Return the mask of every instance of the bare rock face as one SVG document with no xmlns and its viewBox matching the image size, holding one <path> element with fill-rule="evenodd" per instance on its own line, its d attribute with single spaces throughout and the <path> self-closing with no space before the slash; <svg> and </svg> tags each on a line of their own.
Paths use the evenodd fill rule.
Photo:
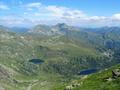
<svg viewBox="0 0 120 90">
<path fill-rule="evenodd" d="M 80 83 L 74 83 L 69 86 L 66 86 L 64 90 L 71 90 L 80 86 Z"/>
<path fill-rule="evenodd" d="M 0 90 L 6 90 L 1 86 L 0 86 Z"/>
<path fill-rule="evenodd" d="M 64 90 L 72 90 L 74 88 L 71 86 L 66 86 Z"/>
<path fill-rule="evenodd" d="M 6 79 L 10 78 L 10 76 L 6 69 L 4 68 L 0 65 L 0 81 L 2 79 Z M 0 90 L 1 90 L 1 89 L 0 88 Z"/>
<path fill-rule="evenodd" d="M 111 77 L 107 77 L 103 79 L 106 81 L 110 81 L 109 82 L 114 80 L 118 78 L 119 76 L 120 78 L 120 68 L 116 69 L 115 69 L 111 71 L 112 73 Z"/>
<path fill-rule="evenodd" d="M 118 69 L 116 69 L 112 71 L 112 77 L 115 78 L 120 77 L 120 68 Z"/>
</svg>

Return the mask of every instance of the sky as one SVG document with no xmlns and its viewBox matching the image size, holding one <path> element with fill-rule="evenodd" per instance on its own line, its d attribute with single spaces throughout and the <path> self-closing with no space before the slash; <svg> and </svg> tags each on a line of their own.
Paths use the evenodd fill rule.
<svg viewBox="0 0 120 90">
<path fill-rule="evenodd" d="M 29 26 L 33 26 L 38 24 L 42 24 L 53 25 L 59 23 L 65 23 L 69 25 L 84 27 L 92 27 L 111 26 L 119 26 L 120 24 L 120 0 L 0 0 L 0 23 L 1 25 L 12 26 L 24 26 L 28 27 Z"/>
</svg>

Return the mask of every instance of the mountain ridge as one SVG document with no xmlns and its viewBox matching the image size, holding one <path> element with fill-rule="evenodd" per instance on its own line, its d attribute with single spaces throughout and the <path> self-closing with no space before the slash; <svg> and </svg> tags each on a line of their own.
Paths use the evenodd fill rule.
<svg viewBox="0 0 120 90">
<path fill-rule="evenodd" d="M 39 90 L 39 88 L 43 86 L 42 85 L 41 83 L 45 83 L 45 86 L 41 89 L 48 90 L 52 89 L 55 87 L 60 86 L 65 84 L 76 77 L 82 77 L 77 74 L 82 70 L 92 68 L 103 69 L 108 68 L 119 63 L 120 63 L 120 58 L 119 60 L 120 55 L 119 50 L 120 43 L 119 28 L 110 30 L 110 32 L 106 32 L 103 37 L 103 33 L 94 32 L 89 32 L 86 30 L 81 30 L 80 28 L 66 25 L 67 24 L 57 24 L 56 26 L 52 26 L 40 25 L 34 27 L 28 30 L 33 30 L 33 32 L 29 32 L 21 33 L 12 32 L 7 28 L 2 26 L 0 29 L 0 63 L 5 66 L 8 71 L 8 67 L 9 68 L 15 72 L 15 76 L 11 76 L 9 79 L 13 81 L 9 84 L 4 78 L 4 83 L 0 82 L 1 83 L 3 88 L 11 90 L 23 90 L 22 87 L 25 90 L 33 83 L 37 80 L 36 84 L 32 86 L 31 86 L 31 90 Z M 35 64 L 29 61 L 33 59 L 41 60 L 44 62 L 41 64 Z M 41 31 L 43 31 L 38 33 L 39 29 Z M 53 85 L 49 84 L 53 82 Z M 55 29 L 55 31 L 53 30 L 51 29 Z M 3 67 L 2 70 L 4 70 Z"/>
</svg>

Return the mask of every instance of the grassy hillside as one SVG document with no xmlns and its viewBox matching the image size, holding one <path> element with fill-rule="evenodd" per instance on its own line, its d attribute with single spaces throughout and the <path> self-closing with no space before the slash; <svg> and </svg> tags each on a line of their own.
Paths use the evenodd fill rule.
<svg viewBox="0 0 120 90">
<path fill-rule="evenodd" d="M 69 63 L 71 59 L 75 56 L 77 57 L 80 56 L 99 56 L 99 52 L 98 52 L 93 48 L 79 44 L 75 43 L 72 43 L 75 41 L 69 40 L 65 40 L 67 39 L 63 37 L 65 36 L 58 35 L 60 36 L 49 36 L 43 37 L 39 36 L 27 35 L 21 35 L 6 31 L 8 29 L 4 28 L 4 31 L 2 28 L 0 31 L 0 45 L 1 43 L 0 52 L 0 60 L 1 66 L 3 71 L 1 71 L 1 75 L 8 74 L 8 76 L 4 77 L 3 80 L 0 80 L 1 88 L 3 88 L 6 90 L 27 90 L 25 89 L 32 90 L 39 90 L 40 86 L 42 88 L 40 89 L 48 90 L 51 88 L 52 88 L 57 85 L 61 85 L 61 84 L 66 82 L 67 78 L 65 79 L 62 78 L 65 76 L 62 76 L 66 74 L 70 75 L 77 67 L 76 67 L 72 70 L 69 72 L 69 67 L 73 66 L 71 65 L 73 64 Z M 29 62 L 30 59 L 34 59 L 35 58 L 39 58 L 45 61 L 44 62 L 44 63 L 40 65 L 37 65 Z M 12 70 L 12 74 L 11 76 L 11 72 Z M 80 69 L 81 67 L 81 66 L 79 67 Z M 4 69 L 5 67 L 5 71 Z"/>
<path fill-rule="evenodd" d="M 60 87 L 60 90 L 62 85 L 63 88 L 73 80 L 77 78 L 80 71 L 80 70 L 92 68 L 102 69 L 107 68 L 119 62 L 119 52 L 118 54 L 119 49 L 115 50 L 116 49 L 110 49 L 110 50 L 103 45 L 102 45 L 98 43 L 103 43 L 102 39 L 103 40 L 102 36 L 94 33 L 88 32 L 79 31 L 79 29 L 74 27 L 68 26 L 63 24 L 57 25 L 52 27 L 40 26 L 36 26 L 39 28 L 33 28 L 38 30 L 41 29 L 40 32 L 42 31 L 44 34 L 40 33 L 40 34 L 33 31 L 31 31 L 35 33 L 31 33 L 19 34 L 8 31 L 8 28 L 4 27 L 0 27 L 0 89 L 11 90 L 51 90 L 55 88 L 57 88 L 56 90 Z M 29 61 L 32 59 L 40 59 L 44 61 L 42 64 L 36 64 Z M 46 32 L 43 31 L 47 28 L 47 30 L 45 31 L 52 30 L 49 34 L 46 35 Z"/>
<path fill-rule="evenodd" d="M 97 73 L 85 76 L 84 76 L 79 79 L 74 80 L 68 83 L 63 85 L 64 86 L 58 87 L 57 87 L 53 90 L 120 90 L 120 77 L 113 78 L 112 71 L 116 69 L 119 69 L 120 71 L 120 65 L 117 65 L 108 69 L 103 70 Z M 68 88 L 69 86 L 69 89 L 64 89 L 67 88 Z M 75 86 L 76 85 L 78 86 Z"/>
</svg>

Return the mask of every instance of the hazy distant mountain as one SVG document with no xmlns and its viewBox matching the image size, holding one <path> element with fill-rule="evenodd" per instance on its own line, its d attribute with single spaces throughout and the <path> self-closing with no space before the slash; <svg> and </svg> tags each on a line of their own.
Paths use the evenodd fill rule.
<svg viewBox="0 0 120 90">
<path fill-rule="evenodd" d="M 10 31 L 17 33 L 25 33 L 29 31 L 29 28 L 19 27 L 14 27 L 10 28 Z"/>
<path fill-rule="evenodd" d="M 70 26 L 66 25 L 68 24 L 62 23 L 58 23 L 58 24 L 51 26 L 44 25 L 40 25 L 34 26 L 31 30 L 27 31 L 30 33 L 39 34 L 46 35 L 50 35 L 61 34 L 64 35 L 62 34 L 67 34 L 67 32 L 71 31 L 75 31 L 80 29 L 78 28 L 77 28 Z"/>
</svg>

